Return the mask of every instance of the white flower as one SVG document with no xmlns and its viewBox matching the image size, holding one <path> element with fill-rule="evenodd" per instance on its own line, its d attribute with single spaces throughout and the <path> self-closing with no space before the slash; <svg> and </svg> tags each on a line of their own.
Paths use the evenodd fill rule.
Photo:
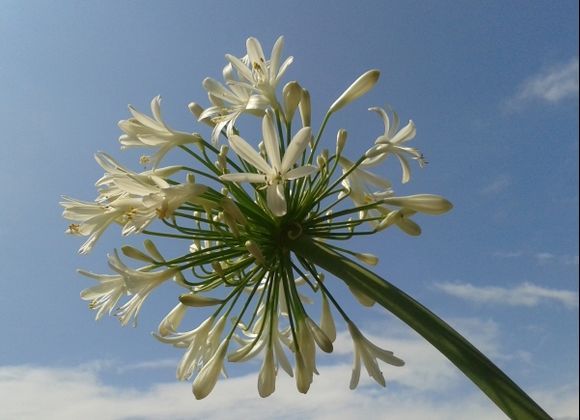
<svg viewBox="0 0 580 420">
<path fill-rule="evenodd" d="M 240 83 L 234 76 L 232 64 L 228 64 L 224 69 L 223 73 L 227 86 L 226 88 L 220 83 L 211 78 L 206 78 L 203 82 L 203 87 L 207 90 L 209 98 L 213 105 L 202 112 L 199 117 L 199 121 L 211 121 L 214 125 L 211 140 L 215 146 L 218 142 L 218 137 L 225 127 L 228 136 L 232 134 L 235 122 L 239 116 L 246 112 L 256 115 L 262 115 L 269 104 L 268 99 L 262 95 L 254 93 L 252 88 Z"/>
<path fill-rule="evenodd" d="M 67 233 L 75 235 L 85 236 L 89 237 L 79 250 L 79 253 L 86 254 L 92 249 L 96 242 L 108 227 L 115 222 L 124 224 L 134 216 L 135 210 L 141 206 L 140 200 L 130 198 L 124 199 L 117 199 L 114 206 L 105 204 L 81 201 L 67 197 L 63 197 L 64 201 L 59 204 L 64 207 L 63 217 L 74 222 L 67 228 Z"/>
<path fill-rule="evenodd" d="M 339 198 L 347 194 L 352 201 L 358 206 L 362 206 L 374 203 L 393 194 L 390 182 L 364 169 L 366 166 L 363 164 L 352 170 L 341 184 L 346 188 L 346 192 L 340 192 Z M 353 163 L 344 157 L 340 157 L 339 162 L 343 169 L 344 174 L 352 168 Z M 359 216 L 362 220 L 369 212 L 369 210 L 359 211 Z M 373 191 L 373 186 L 382 190 Z M 374 214 L 377 212 L 370 212 Z"/>
<path fill-rule="evenodd" d="M 106 313 L 112 313 L 121 297 L 128 294 L 128 290 L 123 277 L 119 275 L 110 275 L 96 274 L 82 270 L 78 270 L 79 273 L 96 280 L 100 283 L 95 286 L 83 290 L 80 295 L 82 299 L 90 301 L 89 308 L 97 310 L 96 319 L 98 320 Z"/>
<path fill-rule="evenodd" d="M 418 161 L 420 166 L 424 166 L 426 162 L 421 152 L 414 148 L 403 145 L 414 138 L 416 134 L 415 125 L 411 119 L 406 126 L 398 131 L 399 119 L 397 112 L 393 112 L 393 121 L 392 124 L 387 113 L 383 108 L 378 107 L 368 108 L 378 113 L 384 121 L 384 134 L 377 138 L 373 147 L 366 152 L 367 159 L 364 165 L 371 166 L 383 161 L 389 154 L 394 154 L 400 162 L 403 171 L 402 178 L 402 183 L 407 183 L 410 179 L 410 167 L 405 155 L 409 155 L 414 159 Z"/>
<path fill-rule="evenodd" d="M 202 351 L 206 344 L 207 338 L 215 319 L 214 317 L 209 317 L 196 328 L 190 331 L 180 333 L 166 329 L 166 325 L 163 321 L 159 326 L 158 331 L 154 336 L 161 342 L 171 344 L 176 347 L 187 349 L 180 362 L 177 368 L 176 377 L 180 380 L 187 380 L 193 373 L 203 362 L 202 357 L 203 353 Z M 166 332 L 169 334 L 164 334 Z"/>
<path fill-rule="evenodd" d="M 376 358 L 386 363 L 396 366 L 404 366 L 404 361 L 394 356 L 393 352 L 382 349 L 375 345 L 365 338 L 357 327 L 352 322 L 347 321 L 349 331 L 353 340 L 354 348 L 354 364 L 350 384 L 350 389 L 355 389 L 359 382 L 361 366 L 361 358 L 369 375 L 380 385 L 385 386 L 385 380 L 383 375 L 379 368 Z"/>
<path fill-rule="evenodd" d="M 284 37 L 278 38 L 273 47 L 270 60 L 266 60 L 261 44 L 256 38 L 251 37 L 246 40 L 247 56 L 241 59 L 228 54 L 226 55 L 226 59 L 233 65 L 242 79 L 244 79 L 247 85 L 268 99 L 269 103 L 275 108 L 277 107 L 276 92 L 276 88 L 281 79 L 288 67 L 293 62 L 293 57 L 289 57 L 280 65 L 281 54 L 284 43 Z"/>
<path fill-rule="evenodd" d="M 317 170 L 313 165 L 306 165 L 294 168 L 294 164 L 302 154 L 311 138 L 311 127 L 305 127 L 298 131 L 289 144 L 281 160 L 278 137 L 272 117 L 267 113 L 263 119 L 262 128 L 265 148 L 269 163 L 241 137 L 234 135 L 229 140 L 232 148 L 240 158 L 254 166 L 260 173 L 235 173 L 223 175 L 219 178 L 225 181 L 258 183 L 267 185 L 267 200 L 268 206 L 274 215 L 279 216 L 286 214 L 287 209 L 283 186 L 286 181 L 308 176 Z"/>
<path fill-rule="evenodd" d="M 121 261 L 116 251 L 111 255 L 109 255 L 109 266 L 115 271 L 123 277 L 127 290 L 133 297 L 118 310 L 116 314 L 123 326 L 126 325 L 133 319 L 133 323 L 136 324 L 138 314 L 142 305 L 151 292 L 162 283 L 174 277 L 179 270 L 176 268 L 169 268 L 159 271 L 143 271 L 146 269 L 135 270 L 128 267 Z"/>
<path fill-rule="evenodd" d="M 130 105 L 129 110 L 134 118 L 127 120 L 123 120 L 118 123 L 119 127 L 125 134 L 119 138 L 122 148 L 141 147 L 160 148 L 151 159 L 154 167 L 157 167 L 159 163 L 168 151 L 174 147 L 192 143 L 200 145 L 202 140 L 199 134 L 194 133 L 192 134 L 171 129 L 163 120 L 160 107 L 161 100 L 161 96 L 156 96 L 151 102 L 151 109 L 153 118 L 139 112 Z"/>
<path fill-rule="evenodd" d="M 160 187 L 169 186 L 164 179 L 172 175 L 181 170 L 181 166 L 173 166 L 137 173 L 127 169 L 114 160 L 111 156 L 101 152 L 95 154 L 95 159 L 100 166 L 105 170 L 105 174 L 94 185 L 99 188 L 99 196 L 96 201 L 100 202 L 113 200 L 120 197 L 142 197 L 146 195 L 159 192 Z"/>
</svg>

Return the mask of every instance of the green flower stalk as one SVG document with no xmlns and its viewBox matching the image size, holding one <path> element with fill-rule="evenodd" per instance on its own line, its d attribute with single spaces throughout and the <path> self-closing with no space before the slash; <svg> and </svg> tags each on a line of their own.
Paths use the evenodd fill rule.
<svg viewBox="0 0 580 420">
<path fill-rule="evenodd" d="M 119 122 L 121 148 L 147 148 L 154 154 L 140 159 L 152 168 L 138 173 L 119 165 L 111 156 L 99 152 L 95 158 L 106 174 L 97 181 L 97 197 L 92 203 L 65 197 L 63 216 L 72 222 L 66 232 L 87 237 L 79 252 L 86 255 L 109 225 L 120 224 L 122 236 L 141 234 L 182 244 L 183 254 L 164 258 L 150 238 L 145 240 L 143 249 L 121 246 L 123 256 L 145 266 L 130 268 L 116 249 L 107 259 L 114 275 L 78 271 L 98 283 L 80 293 L 100 319 L 105 313 L 117 315 L 122 325 L 136 322 L 142 306 L 155 289 L 171 281 L 177 288 L 175 307 L 164 317 L 154 335 L 159 341 L 185 350 L 177 369 L 178 380 L 193 378 L 193 393 L 199 400 L 211 393 L 226 363 L 240 363 L 259 356 L 263 359 L 258 378 L 258 395 L 265 397 L 273 393 L 280 368 L 295 379 L 298 391 L 306 394 L 317 373 L 316 351 L 331 353 L 336 335 L 336 315 L 343 319 L 353 340 L 354 364 L 349 388 L 358 386 L 362 366 L 379 385 L 386 385 L 378 360 L 397 368 L 405 362 L 391 351 L 379 348 L 367 339 L 343 309 L 324 270 L 344 280 L 357 300 L 366 306 L 379 302 L 422 334 L 480 386 L 508 413 L 516 402 L 498 403 L 483 376 L 499 374 L 483 364 L 478 352 L 447 325 L 403 294 L 392 293 L 393 287 L 348 258 L 352 257 L 367 265 L 376 265 L 379 257 L 350 249 L 341 243 L 357 236 L 378 234 L 395 227 L 412 236 L 422 232 L 415 218 L 418 214 L 439 215 L 451 210 L 452 204 L 442 196 L 427 194 L 396 196 L 391 182 L 373 172 L 393 154 L 402 166 L 402 183 L 411 181 L 411 160 L 423 167 L 426 162 L 420 151 L 406 144 L 416 136 L 415 124 L 411 121 L 400 129 L 398 115 L 376 107 L 368 109 L 380 116 L 385 130 L 355 159 L 343 155 L 348 132 L 341 128 L 331 148 L 318 150 L 326 137 L 325 128 L 331 116 L 371 90 L 380 78 L 378 69 L 365 72 L 333 102 L 317 131 L 312 125 L 310 95 L 297 81 L 287 83 L 279 94 L 279 84 L 293 58 L 282 60 L 283 37 L 279 37 L 268 59 L 255 37 L 247 40 L 247 54 L 240 58 L 226 54 L 225 85 L 208 77 L 202 82 L 212 105 L 205 109 L 193 102 L 188 106 L 199 123 L 211 127 L 211 136 L 174 130 L 162 118 L 160 96 L 151 100 L 151 117 L 130 106 L 131 118 Z M 258 133 L 241 133 L 235 125 L 242 113 L 260 119 Z M 202 307 L 211 314 L 198 326 L 183 326 L 186 313 Z M 164 158 L 172 149 L 183 152 L 183 165 L 161 167 Z M 315 321 L 309 314 L 309 305 L 320 303 L 322 317 Z M 518 402 L 543 413 L 520 389 Z M 454 353 L 469 346 L 471 358 L 459 360 Z M 421 325 L 433 325 L 433 331 L 426 333 Z"/>
</svg>

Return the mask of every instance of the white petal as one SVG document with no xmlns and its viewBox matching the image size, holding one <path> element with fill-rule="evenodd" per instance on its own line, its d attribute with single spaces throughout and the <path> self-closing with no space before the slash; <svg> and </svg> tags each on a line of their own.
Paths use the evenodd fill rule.
<svg viewBox="0 0 580 420">
<path fill-rule="evenodd" d="M 336 329 L 335 325 L 330 308 L 328 300 L 325 293 L 323 293 L 322 302 L 322 312 L 320 324 L 322 329 L 331 342 L 334 342 L 336 338 Z"/>
<path fill-rule="evenodd" d="M 303 152 L 307 146 L 311 138 L 311 127 L 305 127 L 300 129 L 292 139 L 290 144 L 287 149 L 282 160 L 281 167 L 280 169 L 282 173 L 286 172 L 292 167 L 299 157 Z"/>
<path fill-rule="evenodd" d="M 265 175 L 261 174 L 249 173 L 233 173 L 229 174 L 220 175 L 220 179 L 224 181 L 238 182 L 238 183 L 242 182 L 257 183 L 266 183 L 267 181 Z"/>
<path fill-rule="evenodd" d="M 220 373 L 223 367 L 223 363 L 226 352 L 227 351 L 228 339 L 224 339 L 219 346 L 217 350 L 210 360 L 205 364 L 197 376 L 193 384 L 193 392 L 197 400 L 198 399 L 204 399 L 214 388 Z"/>
<path fill-rule="evenodd" d="M 258 387 L 259 395 L 264 398 L 272 394 L 275 390 L 276 372 L 276 368 L 274 362 L 274 358 L 272 346 L 268 346 L 263 363 L 261 369 L 259 373 L 258 382 Z"/>
<path fill-rule="evenodd" d="M 354 355 L 353 366 L 349 387 L 352 391 L 356 388 L 359 382 L 360 376 L 361 365 L 360 360 L 360 352 L 358 348 L 358 346 L 355 342 Z"/>
<path fill-rule="evenodd" d="M 247 51 L 251 64 L 256 63 L 260 63 L 261 65 L 265 65 L 265 59 L 262 47 L 259 41 L 253 37 L 249 37 L 246 42 Z"/>
<path fill-rule="evenodd" d="M 161 100 L 161 95 L 160 97 L 159 95 L 152 99 L 151 103 L 151 107 L 152 113 L 155 119 L 156 120 L 168 131 L 170 131 L 166 124 L 164 123 L 161 112 L 160 106 Z"/>
<path fill-rule="evenodd" d="M 384 134 L 387 135 L 389 131 L 390 127 L 390 123 L 388 115 L 384 109 L 379 107 L 373 107 L 368 109 L 370 110 L 368 111 L 373 111 L 378 113 L 381 118 L 383 119 L 384 127 Z"/>
<path fill-rule="evenodd" d="M 395 154 L 399 160 L 402 168 L 402 184 L 407 183 L 410 179 L 410 166 L 408 162 L 405 157 L 397 153 L 395 153 Z"/>
<path fill-rule="evenodd" d="M 283 187 L 280 183 L 279 185 L 272 185 L 267 188 L 267 202 L 268 206 L 274 215 L 280 217 L 286 214 L 287 208 L 284 193 Z"/>
<path fill-rule="evenodd" d="M 232 55 L 228 54 L 226 54 L 226 59 L 233 65 L 240 75 L 242 77 L 248 81 L 252 83 L 253 79 L 252 74 L 248 67 L 238 58 Z"/>
<path fill-rule="evenodd" d="M 272 49 L 270 60 L 270 81 L 269 79 L 270 84 L 276 84 L 276 78 L 278 71 L 278 66 L 279 66 L 282 49 L 284 45 L 284 40 L 283 36 L 280 36 L 275 43 Z"/>
<path fill-rule="evenodd" d="M 416 127 L 412 120 L 409 120 L 408 124 L 395 134 L 390 140 L 391 143 L 398 145 L 413 139 L 416 134 Z"/>
<path fill-rule="evenodd" d="M 280 170 L 281 166 L 280 153 L 279 147 L 280 149 L 279 141 L 275 126 L 271 116 L 269 113 L 266 113 L 262 121 L 262 129 L 264 141 L 264 146 L 265 146 L 267 155 L 270 162 L 271 166 L 279 170 Z"/>
<path fill-rule="evenodd" d="M 268 174 L 272 172 L 272 168 L 268 164 L 256 151 L 252 146 L 251 146 L 243 139 L 236 135 L 230 137 L 229 141 L 232 148 L 238 156 L 255 167 L 257 169 L 265 174 Z"/>
<path fill-rule="evenodd" d="M 317 168 L 311 165 L 306 165 L 291 170 L 284 174 L 284 179 L 291 180 L 304 177 L 310 175 L 314 173 L 318 170 Z"/>
</svg>

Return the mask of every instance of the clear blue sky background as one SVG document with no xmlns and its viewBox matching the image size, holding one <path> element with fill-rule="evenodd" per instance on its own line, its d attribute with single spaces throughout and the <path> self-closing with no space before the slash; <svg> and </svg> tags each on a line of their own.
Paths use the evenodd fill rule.
<svg viewBox="0 0 580 420">
<path fill-rule="evenodd" d="M 255 417 L 350 418 L 362 414 L 379 419 L 387 411 L 395 418 L 465 418 L 503 418 L 461 375 L 398 321 L 380 310 L 366 310 L 348 304 L 363 329 L 408 362 L 403 371 L 383 368 L 391 383 L 385 390 L 368 383 L 354 393 L 347 391 L 351 358 L 348 340 L 335 357 L 321 359 L 321 373 L 307 397 L 297 396 L 290 381 L 280 376 L 278 394 L 262 401 L 254 390 L 259 364 L 230 370 L 234 379 L 220 382 L 209 400 L 195 401 L 187 384 L 174 382 L 174 368 L 182 352 L 157 343 L 149 334 L 173 304 L 174 289 L 163 290 L 143 308 L 138 328 L 121 328 L 113 318 L 96 323 L 78 293 L 91 283 L 74 272 L 77 267 L 106 273 L 106 254 L 124 242 L 113 228 L 87 257 L 75 254 L 80 241 L 66 236 L 59 201 L 62 194 L 89 200 L 94 198 L 93 182 L 102 174 L 92 157 L 95 151 L 106 151 L 137 170 L 136 154 L 119 151 L 117 121 L 128 117 L 128 102 L 145 112 L 152 97 L 161 93 L 168 123 L 185 131 L 203 131 L 186 109 L 191 100 L 208 105 L 201 82 L 207 75 L 220 80 L 225 54 L 244 55 L 246 37 L 259 37 L 268 52 L 278 35 L 286 36 L 285 56 L 296 57 L 284 80 L 298 80 L 313 96 L 314 121 L 318 121 L 338 94 L 362 72 L 373 67 L 382 71 L 380 82 L 372 92 L 336 116 L 328 131 L 327 144 L 333 148 L 334 132 L 342 126 L 350 132 L 347 150 L 352 156 L 365 150 L 382 130 L 382 123 L 366 107 L 391 105 L 405 121 L 413 118 L 419 130 L 415 143 L 431 162 L 407 186 L 398 185 L 398 171 L 387 172 L 400 194 L 439 193 L 452 200 L 456 208 L 444 217 L 420 219 L 424 232 L 417 240 L 392 231 L 352 245 L 381 256 L 376 270 L 435 311 L 479 344 L 500 366 L 556 416 L 578 418 L 578 5 L 576 1 L 543 2 L 295 1 L 175 1 L 170 2 L 0 1 L 0 123 L 2 127 L 0 233 L 0 418 L 75 418 L 81 411 L 84 418 L 227 418 L 232 409 Z"/>
</svg>

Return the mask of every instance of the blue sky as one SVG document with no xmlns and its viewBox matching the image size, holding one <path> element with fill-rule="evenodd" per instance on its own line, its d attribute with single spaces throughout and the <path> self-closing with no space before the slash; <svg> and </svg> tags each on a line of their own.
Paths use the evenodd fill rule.
<svg viewBox="0 0 580 420">
<path fill-rule="evenodd" d="M 414 239 L 391 230 L 351 245 L 380 256 L 376 271 L 425 304 L 480 346 L 497 364 L 556 417 L 578 419 L 578 2 L 442 2 L 322 1 L 74 2 L 0 1 L 0 118 L 3 128 L 0 166 L 5 174 L 0 188 L 4 198 L 0 213 L 0 320 L 4 337 L 0 349 L 0 405 L 9 418 L 79 418 L 141 419 L 148 418 L 226 418 L 231 410 L 257 418 L 352 418 L 390 412 L 393 419 L 448 418 L 503 418 L 501 413 L 425 342 L 385 311 L 346 304 L 363 331 L 407 361 L 404 369 L 383 368 L 389 384 L 385 390 L 366 381 L 355 393 L 348 390 L 352 352 L 347 335 L 339 334 L 335 356 L 320 358 L 320 373 L 306 398 L 298 394 L 290 380 L 279 374 L 277 393 L 264 401 L 256 394 L 258 363 L 230 369 L 231 379 L 220 381 L 210 398 L 196 402 L 188 384 L 173 379 L 181 351 L 160 344 L 149 334 L 174 303 L 175 289 L 165 288 L 144 305 L 137 328 L 121 328 L 114 318 L 96 321 L 78 294 L 91 283 L 74 272 L 78 268 L 107 273 L 106 254 L 124 242 L 116 230 L 109 231 L 87 257 L 75 253 L 82 242 L 66 236 L 59 201 L 62 194 L 89 200 L 94 199 L 94 183 L 102 174 L 92 155 L 104 150 L 138 171 L 137 154 L 119 151 L 117 120 L 127 118 L 129 102 L 145 112 L 152 97 L 162 94 L 165 116 L 171 125 L 185 131 L 202 131 L 186 107 L 192 100 L 208 106 L 201 82 L 207 75 L 220 80 L 225 54 L 244 55 L 246 37 L 256 36 L 268 51 L 279 34 L 285 36 L 285 54 L 295 58 L 283 82 L 297 80 L 312 93 L 313 121 L 320 121 L 329 104 L 365 69 L 381 69 L 381 80 L 373 91 L 337 115 L 328 128 L 328 146 L 334 148 L 334 134 L 341 126 L 349 130 L 348 153 L 362 153 L 382 131 L 382 123 L 367 107 L 391 105 L 404 120 L 413 119 L 419 132 L 414 142 L 430 163 L 424 170 L 414 170 L 412 183 L 401 186 L 396 164 L 386 171 L 399 194 L 436 193 L 450 198 L 456 208 L 440 218 L 422 217 L 423 236 Z"/>
</svg>

